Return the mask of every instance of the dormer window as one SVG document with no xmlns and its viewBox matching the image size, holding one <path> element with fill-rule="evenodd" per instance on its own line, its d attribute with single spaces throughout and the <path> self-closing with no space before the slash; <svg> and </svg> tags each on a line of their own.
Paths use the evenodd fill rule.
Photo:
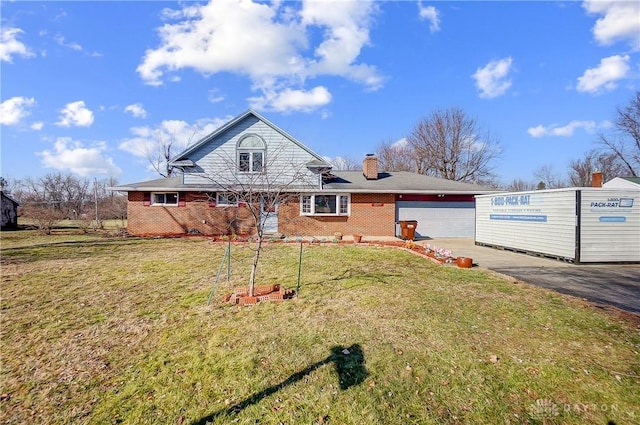
<svg viewBox="0 0 640 425">
<path fill-rule="evenodd" d="M 244 137 L 239 141 L 237 147 L 238 171 L 248 173 L 259 173 L 264 170 L 265 144 L 263 140 L 259 136 L 251 134 Z"/>
</svg>

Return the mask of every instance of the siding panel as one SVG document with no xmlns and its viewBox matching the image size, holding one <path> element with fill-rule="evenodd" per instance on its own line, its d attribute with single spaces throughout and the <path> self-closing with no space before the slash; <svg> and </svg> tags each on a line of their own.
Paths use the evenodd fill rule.
<svg viewBox="0 0 640 425">
<path fill-rule="evenodd" d="M 582 190 L 581 209 L 580 262 L 640 262 L 640 191 L 628 190 L 606 190 Z"/>
<path fill-rule="evenodd" d="M 494 195 L 482 195 L 476 197 L 476 242 L 484 244 L 538 253 L 573 260 L 575 256 L 576 238 L 576 190 L 569 189 L 544 192 L 523 192 Z"/>
</svg>

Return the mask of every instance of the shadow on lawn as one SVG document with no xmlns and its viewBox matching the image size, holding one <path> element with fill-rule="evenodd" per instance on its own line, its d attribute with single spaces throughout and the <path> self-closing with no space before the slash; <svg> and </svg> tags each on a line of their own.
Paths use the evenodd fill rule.
<svg viewBox="0 0 640 425">
<path fill-rule="evenodd" d="M 237 404 L 227 409 L 223 409 L 213 413 L 196 421 L 192 422 L 192 425 L 204 425 L 220 416 L 240 413 L 244 409 L 259 402 L 263 399 L 292 384 L 299 381 L 315 370 L 329 363 L 333 363 L 339 379 L 340 390 L 345 390 L 355 385 L 361 384 L 368 375 L 365 366 L 365 360 L 363 351 L 359 344 L 355 344 L 348 347 L 338 346 L 332 347 L 331 354 L 324 359 L 308 366 L 304 369 L 295 373 L 283 381 L 254 394 Z"/>
</svg>

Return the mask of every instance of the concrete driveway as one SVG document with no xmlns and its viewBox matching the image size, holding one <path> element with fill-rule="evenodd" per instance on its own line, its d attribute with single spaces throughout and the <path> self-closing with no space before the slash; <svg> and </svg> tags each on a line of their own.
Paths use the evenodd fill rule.
<svg viewBox="0 0 640 425">
<path fill-rule="evenodd" d="M 454 255 L 473 258 L 474 265 L 516 278 L 522 281 L 562 293 L 582 298 L 594 303 L 608 305 L 630 312 L 640 314 L 640 264 L 629 265 L 607 264 L 589 265 L 583 264 L 575 265 L 570 263 L 503 250 L 475 245 L 474 239 L 452 238 L 439 238 L 432 240 L 418 242 L 422 244 L 429 244 L 453 250 Z"/>
</svg>

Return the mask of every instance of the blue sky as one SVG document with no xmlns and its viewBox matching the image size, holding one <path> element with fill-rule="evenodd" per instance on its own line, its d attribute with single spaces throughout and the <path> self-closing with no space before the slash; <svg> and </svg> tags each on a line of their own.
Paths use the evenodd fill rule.
<svg viewBox="0 0 640 425">
<path fill-rule="evenodd" d="M 157 178 L 147 159 L 148 146 L 158 137 L 172 137 L 185 146 L 251 107 L 321 155 L 331 158 L 347 156 L 358 161 L 382 142 L 400 142 L 420 119 L 439 109 L 459 107 L 502 143 L 503 152 L 494 171 L 505 184 L 516 178 L 533 181 L 533 173 L 544 165 L 564 175 L 570 162 L 596 146 L 597 133 L 608 131 L 617 106 L 626 105 L 640 85 L 640 3 L 635 1 L 501 2 L 419 2 L 281 1 L 254 3 L 248 0 L 210 2 L 52 2 L 1 2 L 0 86 L 1 176 L 16 179 L 60 171 L 92 178 L 116 177 L 121 184 Z"/>
</svg>

